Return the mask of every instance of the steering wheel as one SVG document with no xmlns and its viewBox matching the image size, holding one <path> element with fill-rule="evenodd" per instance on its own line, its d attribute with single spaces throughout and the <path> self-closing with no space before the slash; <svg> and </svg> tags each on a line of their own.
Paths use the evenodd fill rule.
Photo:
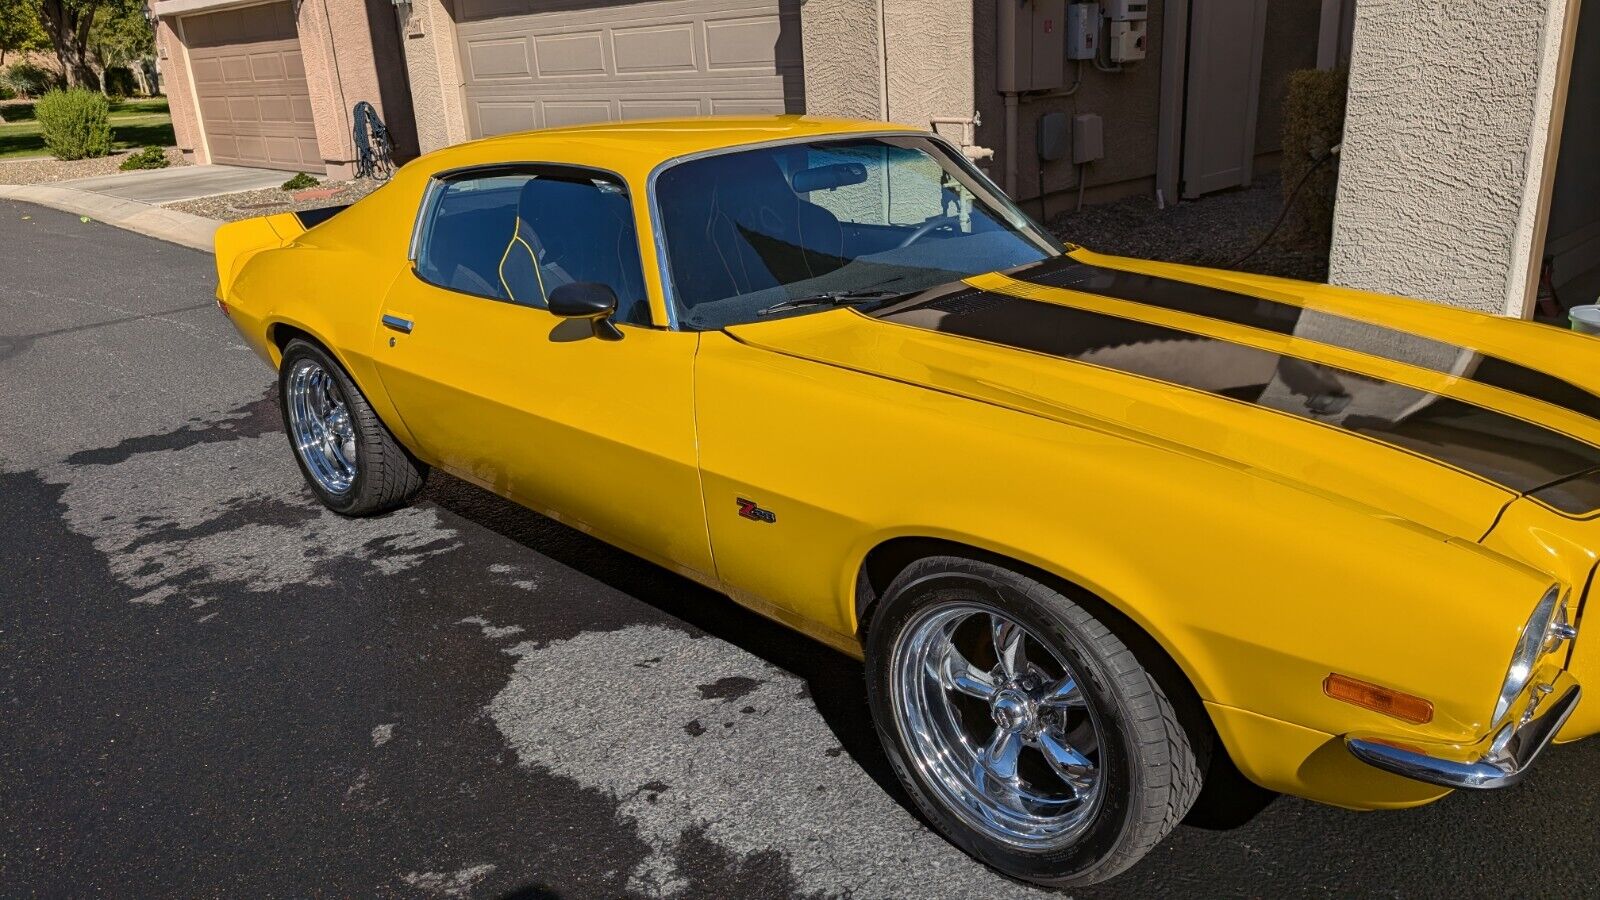
<svg viewBox="0 0 1600 900">
<path fill-rule="evenodd" d="M 959 222 L 959 217 L 955 215 L 943 214 L 930 217 L 926 220 L 900 242 L 895 249 L 903 249 L 920 240 L 935 230 L 955 227 Z"/>
</svg>

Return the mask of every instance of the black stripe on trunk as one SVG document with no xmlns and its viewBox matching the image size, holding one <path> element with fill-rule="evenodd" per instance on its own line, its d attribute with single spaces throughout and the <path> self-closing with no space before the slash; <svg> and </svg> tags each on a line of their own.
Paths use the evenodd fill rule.
<svg viewBox="0 0 1600 900">
<path fill-rule="evenodd" d="M 1600 467 L 1600 449 L 1566 435 L 1496 411 L 1328 365 L 1142 321 L 976 289 L 967 289 L 889 306 L 872 314 L 887 321 L 1093 364 L 1245 402 L 1376 439 L 1472 473 L 1515 492 L 1527 493 Z M 1568 513 L 1586 513 L 1600 507 L 1600 495 L 1572 491 L 1551 493 L 1546 500 Z"/>
<path fill-rule="evenodd" d="M 1115 298 L 1274 332 L 1305 337 L 1398 362 L 1449 373 L 1459 354 L 1474 353 L 1480 357 L 1474 370 L 1462 376 L 1479 383 L 1517 393 L 1600 421 L 1600 397 L 1563 379 L 1466 347 L 1439 341 L 1341 315 L 1191 283 L 1084 264 L 1063 255 L 1007 274 L 1020 281 Z"/>
</svg>

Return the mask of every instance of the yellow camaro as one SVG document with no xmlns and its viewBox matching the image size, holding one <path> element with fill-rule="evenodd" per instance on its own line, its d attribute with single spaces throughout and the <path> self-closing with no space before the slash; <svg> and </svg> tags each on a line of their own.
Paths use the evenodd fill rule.
<svg viewBox="0 0 1600 900">
<path fill-rule="evenodd" d="M 888 756 L 928 821 L 973 856 L 1012 876 L 1050 885 L 1091 884 L 1131 866 L 1185 816 L 1205 780 L 1244 777 L 1269 789 L 1358 809 L 1398 808 L 1516 781 L 1548 743 L 1600 732 L 1600 704 L 1580 704 L 1580 680 L 1600 676 L 1600 642 L 1576 637 L 1600 539 L 1600 342 L 1557 329 L 1327 286 L 1111 257 L 1057 244 L 947 143 L 925 132 L 883 124 L 785 117 L 635 122 L 506 136 L 449 148 L 405 166 L 390 184 L 349 208 L 248 220 L 218 231 L 219 301 L 248 343 L 279 373 L 285 427 L 310 487 L 335 512 L 366 516 L 405 504 L 435 466 L 641 555 L 866 661 L 868 697 Z"/>
</svg>

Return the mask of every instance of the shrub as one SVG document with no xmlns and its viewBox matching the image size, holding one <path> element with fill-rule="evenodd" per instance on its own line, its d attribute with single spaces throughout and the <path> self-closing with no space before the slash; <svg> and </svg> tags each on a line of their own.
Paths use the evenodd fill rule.
<svg viewBox="0 0 1600 900">
<path fill-rule="evenodd" d="M 165 152 L 162 148 L 150 146 L 142 149 L 130 155 L 119 164 L 119 169 L 126 171 L 133 170 L 166 168 L 169 164 Z"/>
<path fill-rule="evenodd" d="M 35 117 L 39 124 L 47 148 L 57 159 L 68 160 L 105 156 L 110 150 L 109 102 L 101 93 L 80 87 L 67 90 L 51 90 L 35 103 Z"/>
<path fill-rule="evenodd" d="M 1325 250 L 1330 244 L 1337 183 L 1337 159 L 1317 164 L 1342 137 L 1346 106 L 1347 72 L 1342 69 L 1329 70 L 1301 70 L 1290 73 L 1284 116 L 1282 143 L 1282 182 L 1286 198 L 1304 176 L 1307 180 L 1286 219 L 1285 233 L 1311 248 Z M 1306 176 L 1314 166 L 1316 171 Z"/>
<path fill-rule="evenodd" d="M 8 85 L 3 79 L 0 79 L 0 101 L 12 100 L 17 96 L 15 90 Z"/>
<path fill-rule="evenodd" d="M 31 97 L 39 97 L 59 84 L 60 80 L 56 73 L 25 61 L 19 61 L 6 68 L 2 81 L 15 93 Z"/>
<path fill-rule="evenodd" d="M 317 179 L 301 171 L 283 183 L 282 188 L 285 191 L 294 191 L 314 187 L 320 183 Z"/>
<path fill-rule="evenodd" d="M 136 84 L 132 70 L 124 66 L 107 67 L 103 73 L 103 83 L 105 94 L 125 98 L 132 95 L 136 92 Z"/>
</svg>

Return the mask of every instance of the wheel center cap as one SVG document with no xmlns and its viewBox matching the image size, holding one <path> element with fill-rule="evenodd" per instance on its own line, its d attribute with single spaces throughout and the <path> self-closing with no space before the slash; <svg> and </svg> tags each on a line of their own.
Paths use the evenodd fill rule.
<svg viewBox="0 0 1600 900">
<path fill-rule="evenodd" d="M 342 407 L 330 413 L 327 420 L 329 428 L 337 435 L 344 437 L 350 428 L 350 419 L 348 411 Z"/>
<path fill-rule="evenodd" d="M 1034 716 L 1032 705 L 1025 694 L 1015 688 L 1005 688 L 997 693 L 991 703 L 991 715 L 996 724 L 1003 729 L 1010 731 L 1023 731 L 1030 725 Z"/>
</svg>

